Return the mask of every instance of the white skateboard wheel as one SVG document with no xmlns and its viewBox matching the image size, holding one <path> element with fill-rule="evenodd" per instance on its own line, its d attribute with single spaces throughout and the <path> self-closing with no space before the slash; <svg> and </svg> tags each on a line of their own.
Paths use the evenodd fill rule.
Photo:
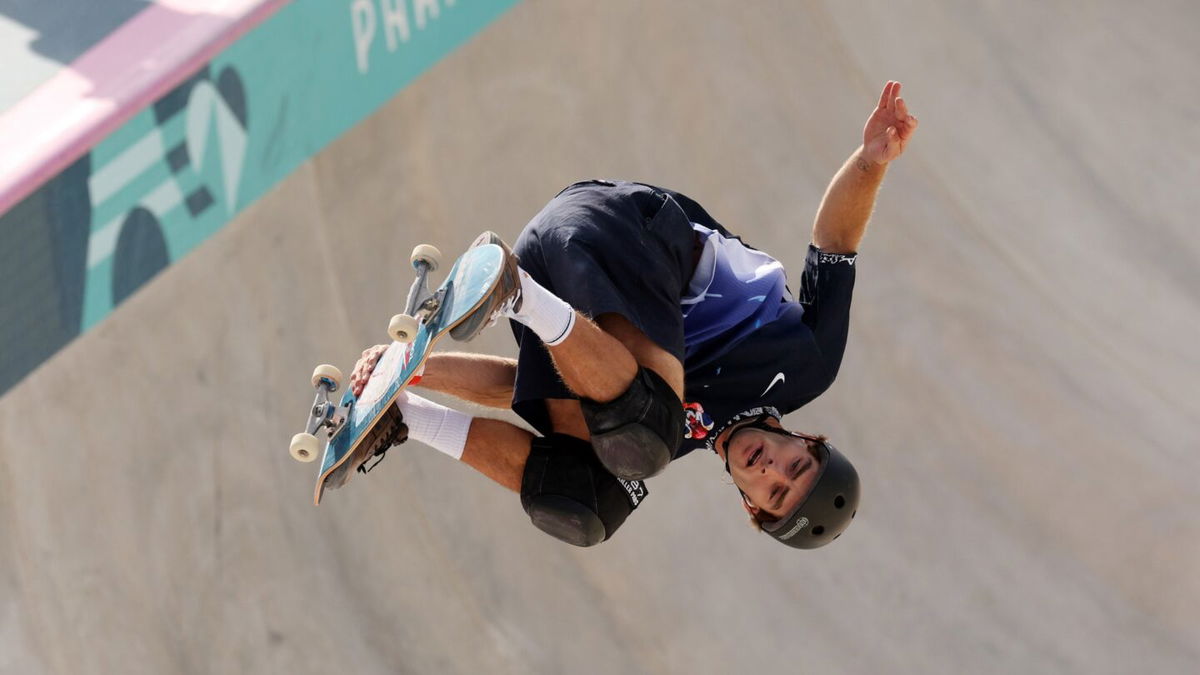
<svg viewBox="0 0 1200 675">
<path fill-rule="evenodd" d="M 302 462 L 311 462 L 315 460 L 320 450 L 320 446 L 319 441 L 316 436 L 306 433 L 295 434 L 292 440 L 289 449 L 292 457 L 296 460 Z"/>
<path fill-rule="evenodd" d="M 334 366 L 327 364 L 323 364 L 316 367 L 312 376 L 312 383 L 314 387 L 319 387 L 322 380 L 325 379 L 332 381 L 333 385 L 331 391 L 335 391 L 340 387 L 343 377 L 341 371 Z"/>
<path fill-rule="evenodd" d="M 418 262 L 424 262 L 430 266 L 430 271 L 436 270 L 439 266 L 442 260 L 442 254 L 436 247 L 426 244 L 421 244 L 414 248 L 410 257 L 410 261 L 415 267 Z"/>
<path fill-rule="evenodd" d="M 388 331 L 389 336 L 395 341 L 403 343 L 411 343 L 416 337 L 419 327 L 419 321 L 414 317 L 404 314 L 396 314 L 391 320 L 389 324 Z"/>
</svg>

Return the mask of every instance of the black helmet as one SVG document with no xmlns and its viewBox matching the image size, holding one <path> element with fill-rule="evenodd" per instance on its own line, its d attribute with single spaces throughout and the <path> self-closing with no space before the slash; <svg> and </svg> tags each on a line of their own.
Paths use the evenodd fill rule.
<svg viewBox="0 0 1200 675">
<path fill-rule="evenodd" d="M 777 410 L 757 409 L 758 415 L 737 415 L 713 436 L 714 441 L 726 429 L 734 429 L 725 443 L 726 447 L 736 432 L 744 428 L 753 428 L 817 442 L 820 471 L 808 495 L 792 511 L 776 521 L 761 524 L 763 531 L 784 544 L 795 548 L 810 549 L 821 547 L 837 538 L 849 525 L 856 514 L 860 496 L 860 483 L 856 470 L 848 459 L 829 442 L 768 425 L 766 418 L 780 419 Z M 725 471 L 729 471 L 727 459 Z"/>
</svg>

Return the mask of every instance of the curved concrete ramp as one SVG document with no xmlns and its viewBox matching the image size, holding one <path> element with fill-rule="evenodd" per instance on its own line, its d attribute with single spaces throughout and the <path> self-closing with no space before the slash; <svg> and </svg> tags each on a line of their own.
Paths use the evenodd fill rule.
<svg viewBox="0 0 1200 675">
<path fill-rule="evenodd" d="M 217 236 L 16 387 L 0 405 L 0 671 L 78 673 L 512 672 L 1189 673 L 1200 663 L 1200 399 L 1195 392 L 1200 373 L 1200 240 L 1194 233 L 1200 101 L 1185 65 L 1198 62 L 1195 4 L 941 3 L 557 3 L 527 0 L 318 157 Z M 290 461 L 285 445 L 304 420 L 311 366 L 326 359 L 348 366 L 362 348 L 379 340 L 408 283 L 407 251 L 425 241 L 455 252 L 485 227 L 512 236 L 563 184 L 588 176 L 628 177 L 669 185 L 697 197 L 721 220 L 798 270 L 812 217 L 827 180 L 857 143 L 862 123 L 887 78 L 900 79 L 922 129 L 888 179 L 863 251 L 849 352 L 835 388 L 789 421 L 833 436 L 856 457 L 868 488 L 856 527 L 833 548 L 805 554 L 786 550 L 743 526 L 735 494 L 712 457 L 692 456 L 652 482 L 652 497 L 614 540 L 592 551 L 561 546 L 530 527 L 514 496 L 423 446 L 405 445 L 369 476 L 311 507 L 313 467 Z M 512 353 L 501 329 L 470 347 Z"/>
</svg>

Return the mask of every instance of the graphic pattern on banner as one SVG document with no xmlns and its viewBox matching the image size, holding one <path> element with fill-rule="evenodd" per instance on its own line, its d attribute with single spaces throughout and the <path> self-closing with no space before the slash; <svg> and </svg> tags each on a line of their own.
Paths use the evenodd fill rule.
<svg viewBox="0 0 1200 675">
<path fill-rule="evenodd" d="M 358 123 L 439 60 L 515 4 L 517 0 L 297 0 L 242 38 L 128 122 L 0 218 L 0 229 L 9 245 L 0 249 L 0 279 L 8 290 L 0 303 L 0 395 L 74 338 L 96 324 L 157 273 L 194 249 L 324 146 Z"/>
</svg>

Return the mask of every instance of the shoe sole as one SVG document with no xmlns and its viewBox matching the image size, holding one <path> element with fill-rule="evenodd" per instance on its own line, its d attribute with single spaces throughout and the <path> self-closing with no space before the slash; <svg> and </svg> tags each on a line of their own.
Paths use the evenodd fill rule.
<svg viewBox="0 0 1200 675">
<path fill-rule="evenodd" d="M 491 324 L 495 312 L 520 290 L 520 281 L 518 267 L 519 260 L 506 243 L 496 233 L 488 231 L 477 237 L 470 248 L 490 244 L 499 245 L 505 252 L 504 268 L 494 290 L 479 308 L 450 331 L 451 338 L 460 342 L 468 342 L 476 337 Z"/>
</svg>

